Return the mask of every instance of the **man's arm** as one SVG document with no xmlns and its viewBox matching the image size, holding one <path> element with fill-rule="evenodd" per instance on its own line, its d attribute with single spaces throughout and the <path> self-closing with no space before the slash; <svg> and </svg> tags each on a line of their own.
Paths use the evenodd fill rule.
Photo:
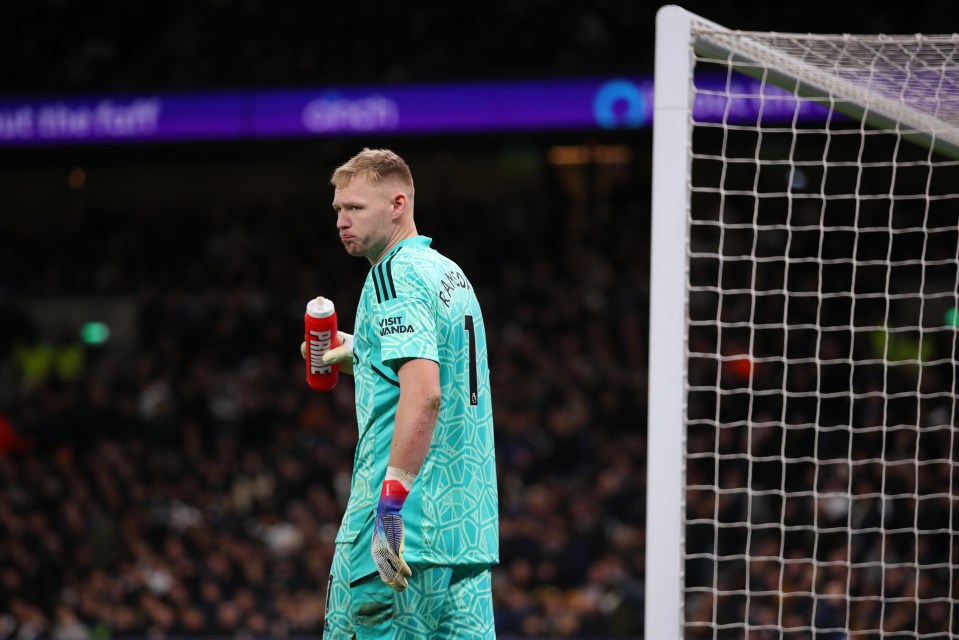
<svg viewBox="0 0 959 640">
<path fill-rule="evenodd" d="M 440 387 L 439 364 L 431 360 L 418 358 L 406 361 L 399 369 L 400 395 L 396 412 L 392 444 L 388 465 L 405 471 L 414 475 L 418 474 L 425 460 L 432 438 L 440 406 Z"/>
<path fill-rule="evenodd" d="M 438 364 L 431 360 L 415 358 L 402 363 L 398 371 L 400 393 L 394 423 L 394 430 L 388 465 L 377 509 L 372 545 L 372 555 L 382 580 L 396 591 L 404 591 L 412 572 L 402 556 L 404 535 L 404 528 L 401 510 L 416 477 L 423 465 L 431 443 L 441 402 Z"/>
</svg>

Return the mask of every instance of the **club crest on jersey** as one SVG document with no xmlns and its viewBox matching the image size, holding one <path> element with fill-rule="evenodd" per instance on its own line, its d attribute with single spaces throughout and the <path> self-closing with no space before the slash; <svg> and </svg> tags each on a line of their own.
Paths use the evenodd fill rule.
<svg viewBox="0 0 959 640">
<path fill-rule="evenodd" d="M 379 321 L 380 332 L 380 336 L 385 336 L 395 334 L 401 334 L 412 333 L 415 331 L 413 325 L 405 322 L 403 316 L 394 316 L 392 317 L 384 318 Z"/>
</svg>

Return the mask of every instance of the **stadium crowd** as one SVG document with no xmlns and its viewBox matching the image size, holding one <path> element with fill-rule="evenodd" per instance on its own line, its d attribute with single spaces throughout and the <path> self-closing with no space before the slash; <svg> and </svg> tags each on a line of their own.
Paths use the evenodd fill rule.
<svg viewBox="0 0 959 640">
<path fill-rule="evenodd" d="M 290 637 L 319 633 L 334 536 L 348 488 L 356 429 L 349 378 L 328 395 L 307 388 L 298 349 L 305 301 L 320 293 L 337 301 L 342 325 L 348 328 L 365 267 L 343 255 L 325 211 L 255 209 L 214 214 L 197 211 L 138 216 L 90 210 L 74 223 L 42 231 L 31 221 L 1 222 L 4 413 L 15 432 L 0 460 L 0 603 L 2 635 L 27 640 L 33 637 L 174 636 L 202 634 Z M 538 217 L 544 233 L 534 247 L 527 243 L 528 228 L 506 225 L 465 203 L 447 203 L 463 215 L 428 217 L 420 226 L 473 274 L 490 330 L 502 518 L 502 563 L 495 572 L 496 615 L 500 633 L 531 636 L 603 636 L 641 633 L 643 553 L 645 334 L 644 199 L 623 192 L 596 215 L 632 216 L 639 222 L 601 250 L 583 244 L 582 230 L 546 223 L 546 211 L 510 206 L 515 219 Z M 38 333 L 20 303 L 33 296 L 133 296 L 140 308 L 135 349 L 85 346 Z M 496 245 L 499 258 L 492 261 L 479 247 Z"/>
<path fill-rule="evenodd" d="M 650 72 L 653 66 L 655 8 L 668 2 L 641 3 L 610 0 L 526 1 L 493 0 L 454 5 L 438 0 L 404 4 L 375 1 L 345 7 L 306 0 L 289 0 L 279 6 L 258 0 L 173 0 L 145 19 L 135 6 L 114 0 L 42 1 L 0 3 L 0 95 L 23 95 L 101 92 L 205 90 L 214 88 L 437 81 Z M 862 11 L 860 4 L 845 0 L 808 0 L 804 3 L 728 2 L 719 5 L 709 0 L 687 0 L 682 6 L 705 17 L 739 29 L 824 33 L 939 33 L 942 15 L 933 5 L 916 7 L 908 12 Z M 381 47 L 393 42 L 399 26 L 402 40 L 385 55 Z"/>
<path fill-rule="evenodd" d="M 348 327 L 365 265 L 344 256 L 324 210 L 285 203 L 209 210 L 73 211 L 53 227 L 24 217 L 0 220 L 0 588 L 0 636 L 19 640 L 124 637 L 306 637 L 320 633 L 333 540 L 348 490 L 356 428 L 348 376 L 329 394 L 309 390 L 298 351 L 305 301 L 320 293 L 336 300 L 343 326 Z M 687 572 L 690 637 L 738 638 L 745 624 L 759 627 L 753 638 L 810 637 L 811 628 L 866 630 L 881 620 L 886 633 L 949 630 L 952 544 L 950 498 L 951 332 L 929 333 L 923 354 L 907 334 L 849 333 L 848 328 L 819 334 L 798 330 L 789 335 L 790 357 L 828 359 L 778 370 L 774 361 L 751 370 L 717 359 L 750 339 L 739 330 L 691 332 L 690 351 L 713 355 L 690 360 L 690 383 L 725 390 L 690 394 L 689 484 L 722 487 L 688 491 Z M 544 189 L 552 196 L 500 202 L 509 224 L 473 201 L 443 202 L 443 211 L 420 210 L 421 229 L 474 276 L 489 328 L 501 506 L 502 563 L 494 571 L 495 615 L 502 637 L 634 637 L 642 635 L 645 549 L 648 193 L 627 179 L 586 210 L 558 189 Z M 137 302 L 136 340 L 130 349 L 80 344 L 74 336 L 44 335 L 26 308 L 33 299 L 52 296 L 121 296 Z M 782 306 L 782 296 L 756 297 L 755 321 L 784 319 L 808 327 L 809 305 Z M 924 249 L 899 242 L 893 260 L 922 251 L 931 259 L 954 250 L 954 233 L 933 236 Z M 850 274 L 834 271 L 826 284 L 796 268 L 788 286 L 794 291 L 851 285 Z M 777 355 L 786 334 L 764 328 L 753 333 L 753 356 Z M 839 296 L 817 309 L 823 325 L 844 327 L 850 310 Z M 859 359 L 893 363 L 858 369 L 852 395 L 834 394 L 851 383 L 845 352 Z M 795 235 L 790 255 L 817 254 L 820 235 Z M 757 285 L 762 290 L 784 286 L 768 268 Z M 858 532 L 812 535 L 813 528 L 843 527 L 848 521 Z M 732 323 L 750 307 L 725 306 L 723 319 Z M 864 297 L 859 310 L 867 316 L 884 305 Z M 864 295 L 883 282 L 863 277 L 857 283 Z M 694 296 L 691 314 L 716 314 Z M 915 358 L 941 363 L 918 375 Z M 697 587 L 713 587 L 726 595 L 706 598 Z M 714 278 L 693 262 L 693 278 Z M 860 257 L 887 249 L 875 242 Z M 911 534 L 914 523 L 930 535 Z"/>
</svg>

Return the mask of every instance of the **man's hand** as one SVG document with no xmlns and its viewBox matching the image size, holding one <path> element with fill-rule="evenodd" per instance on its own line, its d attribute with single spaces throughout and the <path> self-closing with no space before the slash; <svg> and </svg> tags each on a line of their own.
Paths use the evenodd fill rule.
<svg viewBox="0 0 959 640">
<path fill-rule="evenodd" d="M 413 573 L 402 557 L 404 545 L 404 525 L 400 511 L 409 491 L 399 479 L 388 479 L 384 481 L 380 500 L 378 504 L 372 541 L 372 557 L 382 580 L 395 591 L 404 591 L 408 585 L 408 579 Z M 388 477 L 392 474 L 388 470 Z"/>
<path fill-rule="evenodd" d="M 338 346 L 331 349 L 322 356 L 323 362 L 330 365 L 335 364 L 339 366 L 341 372 L 351 374 L 353 373 L 353 348 L 354 342 L 353 335 L 339 330 L 337 333 L 338 342 Z M 300 349 L 302 358 L 306 359 L 307 344 L 303 341 Z"/>
<path fill-rule="evenodd" d="M 339 344 L 325 353 L 322 357 L 324 364 L 335 364 L 340 365 L 348 361 L 352 366 L 354 341 L 353 335 L 338 330 L 337 335 Z"/>
<path fill-rule="evenodd" d="M 408 579 L 412 574 L 411 570 L 402 557 L 404 545 L 404 528 L 402 516 L 398 513 L 394 514 L 383 514 L 377 513 L 372 543 L 372 555 L 381 579 L 389 586 L 398 592 L 406 589 L 408 585 Z"/>
</svg>

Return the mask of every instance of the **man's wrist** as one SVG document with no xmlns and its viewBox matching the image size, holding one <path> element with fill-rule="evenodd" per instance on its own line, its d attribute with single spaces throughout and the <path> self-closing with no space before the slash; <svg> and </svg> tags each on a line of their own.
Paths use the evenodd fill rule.
<svg viewBox="0 0 959 640">
<path fill-rule="evenodd" d="M 377 513 L 399 513 L 409 493 L 416 475 L 396 467 L 388 467 L 385 478 L 382 485 L 381 494 L 377 508 Z"/>
</svg>

